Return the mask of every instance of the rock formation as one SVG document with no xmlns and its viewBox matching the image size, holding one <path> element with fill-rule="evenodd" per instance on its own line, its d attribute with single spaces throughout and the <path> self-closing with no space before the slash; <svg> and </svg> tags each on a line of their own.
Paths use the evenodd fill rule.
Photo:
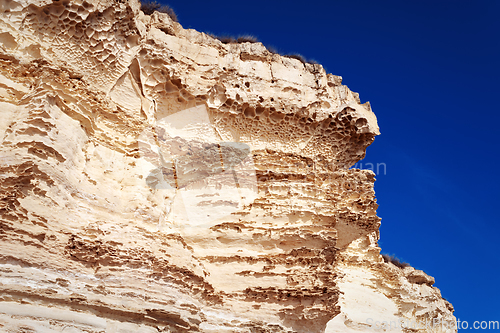
<svg viewBox="0 0 500 333">
<path fill-rule="evenodd" d="M 203 33 L 184 28 L 164 13 L 143 14 L 138 0 L 1 0 L 0 13 L 0 332 L 357 332 L 383 328 L 377 323 L 405 320 L 454 320 L 452 306 L 444 300 L 428 275 L 410 267 L 402 269 L 384 261 L 377 246 L 379 221 L 373 187 L 373 172 L 348 168 L 361 159 L 379 131 L 369 103 L 361 104 L 358 95 L 340 83 L 342 78 L 326 73 L 322 66 L 271 53 L 261 43 L 224 43 Z M 443 327 L 391 328 L 395 332 L 456 332 Z"/>
</svg>

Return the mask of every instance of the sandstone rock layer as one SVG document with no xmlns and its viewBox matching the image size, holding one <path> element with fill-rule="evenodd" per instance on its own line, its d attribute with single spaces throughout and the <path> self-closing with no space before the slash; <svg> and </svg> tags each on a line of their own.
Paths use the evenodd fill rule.
<svg viewBox="0 0 500 333">
<path fill-rule="evenodd" d="M 0 330 L 6 332 L 356 332 L 370 329 L 367 320 L 384 321 L 441 319 L 454 320 L 452 306 L 442 298 L 431 277 L 410 267 L 402 269 L 383 261 L 377 244 L 380 221 L 373 189 L 373 172 L 348 168 L 361 159 L 379 131 L 369 103 L 361 104 L 357 94 L 342 85 L 340 77 L 325 73 L 323 67 L 271 53 L 260 43 L 225 44 L 203 33 L 183 28 L 164 14 L 143 15 L 138 1 L 84 0 L 3 0 L 0 6 Z M 427 329 L 396 329 L 402 332 L 431 332 Z M 436 332 L 453 332 L 453 328 L 432 330 Z"/>
</svg>

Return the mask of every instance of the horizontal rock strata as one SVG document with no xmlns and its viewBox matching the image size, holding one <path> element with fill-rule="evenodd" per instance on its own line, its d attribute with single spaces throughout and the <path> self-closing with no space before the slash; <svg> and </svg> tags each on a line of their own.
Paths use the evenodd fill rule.
<svg viewBox="0 0 500 333">
<path fill-rule="evenodd" d="M 361 159 L 379 131 L 369 103 L 361 104 L 357 94 L 342 85 L 340 77 L 326 73 L 321 65 L 306 63 L 270 52 L 260 43 L 224 44 L 206 34 L 184 28 L 164 13 L 143 14 L 138 1 L 84 0 L 4 0 L 0 5 L 0 331 L 7 332 L 355 332 L 368 330 L 367 319 L 382 320 L 454 319 L 452 306 L 442 298 L 431 277 L 410 267 L 402 269 L 384 261 L 377 246 L 379 221 L 373 187 L 373 172 L 348 168 Z M 410 332 L 431 332 L 425 329 L 399 331 Z M 453 332 L 445 329 L 432 332 Z"/>
</svg>

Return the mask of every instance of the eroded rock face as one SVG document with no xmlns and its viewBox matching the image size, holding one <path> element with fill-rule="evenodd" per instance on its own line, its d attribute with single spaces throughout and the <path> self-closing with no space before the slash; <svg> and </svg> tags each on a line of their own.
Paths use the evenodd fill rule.
<svg viewBox="0 0 500 333">
<path fill-rule="evenodd" d="M 341 84 L 341 78 L 326 73 L 321 65 L 305 63 L 268 52 L 261 43 L 224 44 L 200 32 L 184 29 L 165 14 L 143 15 L 137 1 L 4 0 L 0 4 L 0 283 L 0 329 L 5 332 L 345 332 L 369 330 L 369 320 L 453 320 L 451 305 L 442 299 L 432 277 L 411 268 L 400 269 L 382 260 L 377 245 L 379 224 L 373 188 L 373 172 L 348 168 L 363 157 L 379 130 L 369 104 L 361 104 L 357 95 Z M 432 332 L 451 332 L 456 330 L 434 328 Z"/>
</svg>

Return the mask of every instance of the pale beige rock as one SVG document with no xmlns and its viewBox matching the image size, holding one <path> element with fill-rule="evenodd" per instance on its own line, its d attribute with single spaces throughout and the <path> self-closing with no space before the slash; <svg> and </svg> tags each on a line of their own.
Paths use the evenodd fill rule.
<svg viewBox="0 0 500 333">
<path fill-rule="evenodd" d="M 358 95 L 341 84 L 342 77 L 327 74 L 321 65 L 306 63 L 271 53 L 260 43 L 224 44 L 206 34 L 184 28 L 164 14 L 143 15 L 137 0 L 121 1 L 99 0 L 5 0 L 0 3 L 0 331 L 9 332 L 347 332 L 368 331 L 370 322 L 440 318 L 453 321 L 453 307 L 441 297 L 432 277 L 408 267 L 403 270 L 382 260 L 377 245 L 379 223 L 373 188 L 373 172 L 348 168 L 362 158 L 380 130 L 369 103 L 361 104 Z"/>
</svg>

